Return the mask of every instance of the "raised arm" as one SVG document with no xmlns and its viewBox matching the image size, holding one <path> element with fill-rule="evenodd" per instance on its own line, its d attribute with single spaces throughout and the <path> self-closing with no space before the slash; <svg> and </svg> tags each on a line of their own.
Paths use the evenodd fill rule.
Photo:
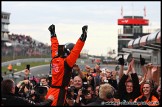
<svg viewBox="0 0 162 107">
<path fill-rule="evenodd" d="M 137 96 L 140 95 L 140 89 L 139 80 L 136 72 L 134 66 L 134 57 L 131 62 L 130 62 L 132 70 L 131 78 L 132 78 L 133 85 L 133 89 L 135 89 L 134 92 Z"/>
<path fill-rule="evenodd" d="M 122 58 L 119 58 L 118 62 L 120 66 L 119 75 L 119 81 L 123 75 L 124 67 L 124 56 L 122 54 Z"/>
<path fill-rule="evenodd" d="M 49 26 L 48 30 L 50 31 L 51 37 L 51 52 L 52 58 L 58 55 L 58 49 L 59 43 L 56 35 L 55 28 L 55 24 L 54 26 L 53 24 Z"/>
<path fill-rule="evenodd" d="M 145 66 L 145 59 L 141 57 L 143 56 L 141 54 L 140 57 L 140 62 L 143 74 L 143 75 L 147 73 L 147 70 Z"/>
<path fill-rule="evenodd" d="M 87 32 L 88 26 L 83 26 L 82 28 L 82 32 L 81 36 L 78 40 L 74 47 L 67 58 L 66 59 L 67 62 L 70 67 L 72 67 L 76 62 L 76 61 L 78 58 L 83 47 L 87 37 Z"/>
</svg>

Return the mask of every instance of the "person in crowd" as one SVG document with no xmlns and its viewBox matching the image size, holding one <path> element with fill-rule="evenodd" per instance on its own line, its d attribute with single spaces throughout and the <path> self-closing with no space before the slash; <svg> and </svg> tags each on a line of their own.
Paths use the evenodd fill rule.
<svg viewBox="0 0 162 107">
<path fill-rule="evenodd" d="M 95 101 L 86 105 L 87 106 L 103 106 L 110 105 L 114 105 L 114 104 L 119 102 L 119 100 L 117 100 L 114 98 L 115 92 L 114 86 L 113 88 L 109 83 L 105 83 L 107 84 L 101 84 L 99 88 L 99 98 Z"/>
<path fill-rule="evenodd" d="M 99 94 L 99 88 L 100 86 L 99 85 L 95 87 L 95 96 L 93 97 L 98 98 Z"/>
<path fill-rule="evenodd" d="M 11 64 L 9 64 L 7 68 L 11 73 L 13 69 Z"/>
<path fill-rule="evenodd" d="M 70 86 L 74 86 L 74 80 L 71 76 L 69 86 L 72 87 Z"/>
<path fill-rule="evenodd" d="M 115 71 L 111 71 L 108 69 L 106 69 L 106 74 L 108 83 L 111 84 L 117 91 L 118 85 L 117 87 L 117 82 L 115 74 Z"/>
<path fill-rule="evenodd" d="M 90 103 L 95 101 L 95 99 L 94 99 L 92 94 L 86 89 L 82 89 L 84 88 L 80 89 L 79 88 L 78 94 L 75 101 L 74 106 L 84 106 Z"/>
<path fill-rule="evenodd" d="M 28 63 L 26 66 L 26 70 L 25 68 L 24 73 L 25 75 L 24 80 L 27 79 L 29 80 L 30 72 L 30 65 Z"/>
<path fill-rule="evenodd" d="M 160 104 L 161 98 L 161 85 L 159 85 L 156 90 L 157 94 L 158 92 L 158 97 L 157 97 L 159 101 L 160 105 L 161 103 Z"/>
<path fill-rule="evenodd" d="M 23 97 L 16 96 L 15 93 L 16 89 L 15 91 L 15 82 L 11 79 L 5 79 L 7 80 L 3 80 L 1 83 L 1 87 L 2 99 L 1 105 L 4 106 L 22 106 L 26 105 L 31 106 L 50 106 L 53 100 L 54 100 L 54 96 L 53 95 L 49 95 L 49 96 L 46 101 L 38 103 L 36 103 L 30 100 L 26 99 Z"/>
<path fill-rule="evenodd" d="M 80 76 L 75 76 L 74 79 L 74 86 L 73 84 L 74 88 L 74 99 L 76 99 L 78 95 L 78 91 L 82 88 L 83 84 L 83 81 Z M 85 83 L 86 83 L 86 82 L 85 81 Z"/>
<path fill-rule="evenodd" d="M 87 79 L 88 84 L 89 84 L 93 85 L 94 83 L 93 79 L 95 78 L 90 74 L 87 73 L 87 77 L 86 75 Z"/>
<path fill-rule="evenodd" d="M 48 91 L 50 87 L 48 83 L 48 78 L 45 76 L 44 76 L 40 78 L 40 80 L 39 84 L 38 84 L 34 87 L 36 99 L 34 100 L 41 101 L 45 101 L 45 98 Z"/>
<path fill-rule="evenodd" d="M 87 82 L 87 78 L 86 77 L 83 73 L 80 68 L 76 63 L 73 67 L 73 69 L 75 72 L 75 76 L 71 78 L 74 78 L 76 76 L 80 76 L 83 81 L 83 82 Z"/>
<path fill-rule="evenodd" d="M 73 97 L 66 97 L 66 101 L 64 106 L 74 106 L 74 101 L 75 101 Z"/>
<path fill-rule="evenodd" d="M 119 82 L 122 76 L 123 76 L 124 66 L 125 61 L 124 60 L 124 55 L 122 55 L 122 57 L 118 59 L 118 62 L 120 66 L 119 71 Z"/>
<path fill-rule="evenodd" d="M 134 102 L 139 102 L 136 104 L 141 105 L 156 106 L 160 105 L 159 104 L 159 103 L 158 99 L 154 96 L 152 92 L 153 92 L 153 87 L 151 82 L 147 81 L 146 81 L 143 86 L 142 91 L 142 95 L 141 95 L 134 100 Z"/>
<path fill-rule="evenodd" d="M 43 77 L 41 78 L 40 79 L 40 86 L 48 86 L 49 88 L 48 81 L 47 77 Z"/>
<path fill-rule="evenodd" d="M 99 63 L 95 64 L 95 69 L 94 67 L 93 72 L 91 69 L 92 73 L 95 73 L 95 76 L 92 77 L 94 77 L 93 81 L 94 79 L 94 87 L 97 87 L 95 86 L 100 85 L 101 81 L 100 73 L 102 72 L 100 69 L 100 64 Z"/>
<path fill-rule="evenodd" d="M 125 74 L 124 73 L 120 80 L 118 86 L 118 91 L 119 97 L 121 102 L 133 102 L 135 98 L 139 96 L 140 94 L 140 87 L 138 78 L 134 68 L 134 59 L 132 59 L 132 60 L 129 64 L 128 69 Z M 128 73 L 131 72 L 131 79 L 128 79 Z"/>
<path fill-rule="evenodd" d="M 14 77 L 14 71 L 12 65 L 13 64 L 9 64 L 7 68 L 11 76 Z"/>
<path fill-rule="evenodd" d="M 59 43 L 56 34 L 55 29 L 55 25 L 52 24 L 48 29 L 49 29 L 51 36 L 51 42 L 52 58 L 51 63 L 52 61 L 52 83 L 48 92 L 46 96 L 48 98 L 49 95 L 54 95 L 55 100 L 53 101 L 52 106 L 63 106 L 65 104 L 66 90 L 69 84 L 71 76 L 72 69 L 78 58 L 86 40 L 87 36 L 87 32 L 88 26 L 83 26 L 82 28 L 82 32 L 81 37 L 80 37 L 75 45 L 73 43 L 69 43 L 65 44 L 63 50 L 63 54 L 61 55 L 58 54 L 59 50 L 58 52 Z"/>
<path fill-rule="evenodd" d="M 157 69 L 157 66 L 153 66 L 153 64 L 152 63 L 148 63 L 146 66 L 145 60 L 146 59 L 141 56 L 143 55 L 140 55 L 140 63 L 142 68 L 142 72 L 145 73 L 143 79 L 140 83 L 140 88 L 142 93 L 142 90 L 143 86 L 146 81 L 150 81 L 150 82 L 152 86 L 152 93 L 151 91 L 152 95 L 153 95 L 157 98 L 158 98 L 159 101 L 159 96 L 157 91 L 156 91 L 159 85 L 160 80 L 159 77 Z"/>
</svg>

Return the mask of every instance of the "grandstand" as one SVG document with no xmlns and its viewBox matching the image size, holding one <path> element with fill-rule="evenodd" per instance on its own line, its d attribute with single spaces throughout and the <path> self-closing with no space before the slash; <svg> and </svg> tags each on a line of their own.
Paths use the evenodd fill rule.
<svg viewBox="0 0 162 107">
<path fill-rule="evenodd" d="M 19 58 L 38 57 L 50 57 L 50 46 L 47 45 L 49 44 L 45 44 L 34 39 L 29 36 L 31 35 L 18 34 L 10 33 L 8 29 L 8 27 L 10 23 L 10 13 L 4 12 L 2 12 L 2 17 L 1 17 L 2 22 L 1 39 L 1 45 L 2 51 L 1 56 L 3 56 L 2 59 L 2 61 L 6 61 L 6 59 L 11 60 L 13 60 Z"/>
</svg>

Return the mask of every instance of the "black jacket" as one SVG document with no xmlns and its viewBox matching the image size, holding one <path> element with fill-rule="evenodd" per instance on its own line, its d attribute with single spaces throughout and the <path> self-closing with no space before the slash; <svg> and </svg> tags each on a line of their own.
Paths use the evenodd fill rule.
<svg viewBox="0 0 162 107">
<path fill-rule="evenodd" d="M 108 79 L 108 83 L 113 86 L 116 90 L 118 90 L 117 81 L 118 80 Z"/>
<path fill-rule="evenodd" d="M 84 106 L 105 106 L 105 102 L 104 104 L 105 101 L 99 98 L 97 98 L 95 102 L 90 103 Z"/>
<path fill-rule="evenodd" d="M 119 97 L 121 102 L 124 101 L 134 101 L 134 99 L 138 97 L 140 94 L 140 87 L 138 78 L 136 73 L 132 73 L 134 74 L 131 74 L 131 76 L 133 84 L 133 92 L 129 93 L 127 93 L 125 83 L 128 77 L 129 76 L 124 74 L 119 82 L 118 91 Z"/>
<path fill-rule="evenodd" d="M 34 102 L 30 100 L 28 100 L 22 97 L 16 96 L 14 94 L 10 93 L 11 94 L 3 95 L 2 96 L 2 105 L 5 106 L 50 106 L 52 102 L 52 100 L 46 100 L 45 102 L 37 103 Z"/>
</svg>

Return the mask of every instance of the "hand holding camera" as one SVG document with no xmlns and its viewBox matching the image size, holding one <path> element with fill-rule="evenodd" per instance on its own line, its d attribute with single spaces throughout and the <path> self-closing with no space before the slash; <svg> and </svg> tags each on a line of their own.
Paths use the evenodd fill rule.
<svg viewBox="0 0 162 107">
<path fill-rule="evenodd" d="M 54 96 L 53 95 L 49 95 L 48 98 L 49 99 L 53 101 L 54 100 Z"/>
<path fill-rule="evenodd" d="M 81 96 L 82 94 L 82 89 L 78 90 L 78 96 Z"/>
<path fill-rule="evenodd" d="M 143 56 L 140 54 L 140 62 L 141 66 L 144 66 L 145 63 L 145 59 L 141 57 Z"/>
<path fill-rule="evenodd" d="M 120 57 L 118 60 L 119 65 L 125 66 L 124 65 L 124 56 L 123 54 L 121 59 Z"/>
<path fill-rule="evenodd" d="M 28 63 L 26 66 L 26 69 L 30 70 L 30 65 Z"/>
</svg>

